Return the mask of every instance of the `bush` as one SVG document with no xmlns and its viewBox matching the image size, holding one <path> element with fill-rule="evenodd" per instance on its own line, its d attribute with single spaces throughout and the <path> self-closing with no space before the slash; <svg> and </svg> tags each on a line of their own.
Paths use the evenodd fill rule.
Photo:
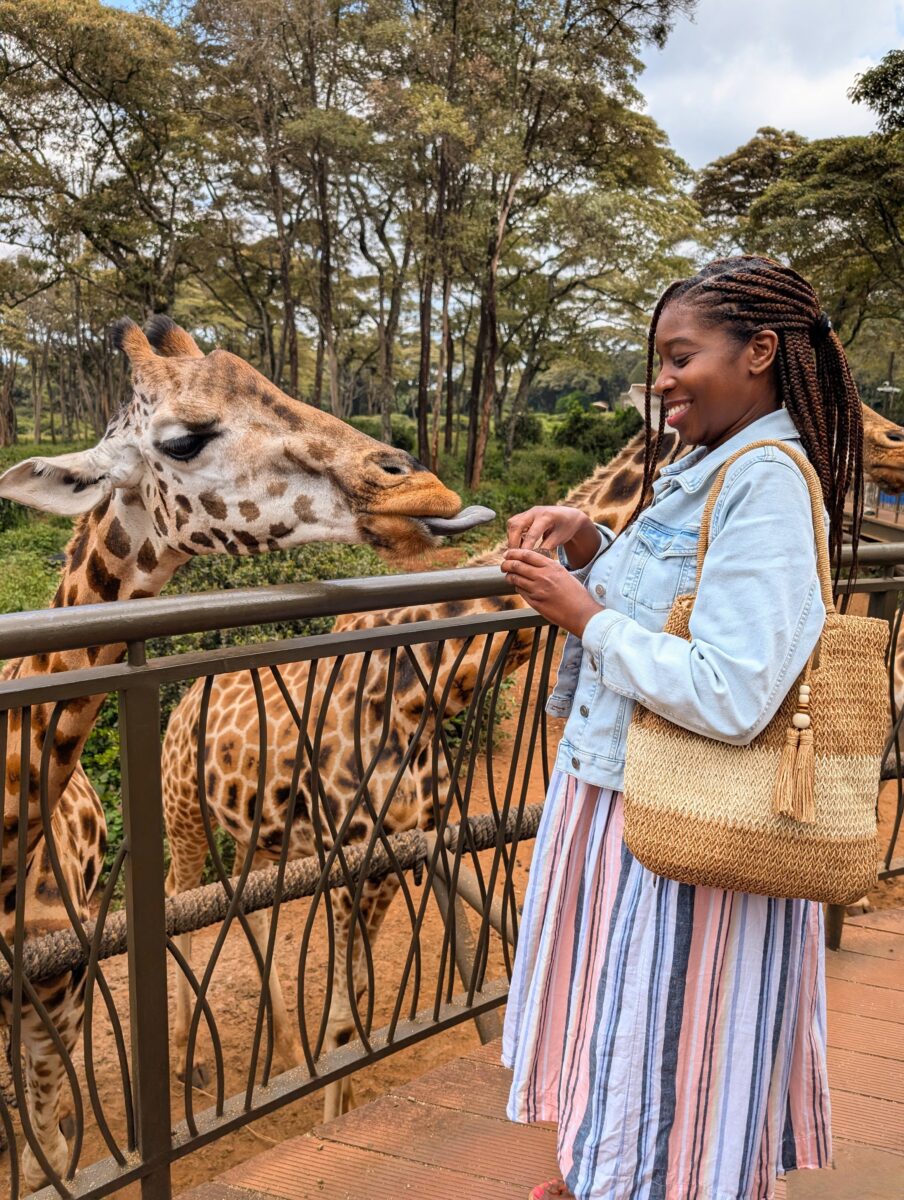
<svg viewBox="0 0 904 1200">
<path fill-rule="evenodd" d="M 415 424 L 411 419 L 400 414 L 392 414 L 391 419 L 392 436 L 391 445 L 414 454 L 417 438 Z M 379 441 L 383 441 L 382 432 L 382 422 L 380 416 L 356 416 L 349 419 L 348 423 L 358 430 Z"/>
<path fill-rule="evenodd" d="M 572 399 L 565 413 L 564 418 L 553 438 L 555 444 L 564 448 L 569 447 L 594 455 L 598 463 L 605 463 L 637 432 L 643 427 L 643 420 L 634 407 L 624 409 L 613 414 L 603 413 L 597 410 L 584 410 L 579 400 Z"/>
<path fill-rule="evenodd" d="M 513 444 L 513 449 L 519 449 L 529 446 L 540 445 L 544 439 L 544 426 L 538 415 L 530 411 L 524 411 L 518 414 L 515 425 Z M 506 442 L 508 426 L 508 420 L 496 424 L 495 436 L 500 445 L 504 446 Z"/>
<path fill-rule="evenodd" d="M 0 612 L 9 613 L 44 608 L 50 603 L 57 586 L 62 553 L 71 533 L 71 522 L 62 518 L 26 514 L 4 529 L 0 519 L 0 561 L 4 565 L 0 576 Z M 19 511 L 19 505 L 11 506 Z"/>
</svg>

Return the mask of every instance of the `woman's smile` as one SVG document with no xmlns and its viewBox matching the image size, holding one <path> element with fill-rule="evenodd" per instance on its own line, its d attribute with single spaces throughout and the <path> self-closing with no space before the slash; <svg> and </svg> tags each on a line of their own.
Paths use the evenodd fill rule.
<svg viewBox="0 0 904 1200">
<path fill-rule="evenodd" d="M 692 402 L 688 400 L 682 401 L 666 401 L 666 424 L 675 427 L 680 423 L 681 419 L 690 407 Z"/>
</svg>

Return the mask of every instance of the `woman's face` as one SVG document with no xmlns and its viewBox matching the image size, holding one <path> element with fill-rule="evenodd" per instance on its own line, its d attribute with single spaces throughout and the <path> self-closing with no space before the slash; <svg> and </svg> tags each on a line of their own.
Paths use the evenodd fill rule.
<svg viewBox="0 0 904 1200">
<path fill-rule="evenodd" d="M 662 396 L 666 411 L 666 424 L 677 431 L 683 443 L 715 448 L 752 421 L 780 407 L 771 370 L 777 346 L 777 335 L 769 330 L 758 332 L 744 347 L 731 338 L 722 326 L 708 326 L 698 322 L 694 308 L 679 301 L 666 306 L 660 315 L 655 342 L 660 368 L 652 389 Z"/>
</svg>

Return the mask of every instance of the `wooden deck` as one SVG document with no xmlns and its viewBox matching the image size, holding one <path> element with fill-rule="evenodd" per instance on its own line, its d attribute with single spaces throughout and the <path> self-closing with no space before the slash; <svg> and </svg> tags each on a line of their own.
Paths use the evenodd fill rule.
<svg viewBox="0 0 904 1200">
<path fill-rule="evenodd" d="M 499 1064 L 499 1043 L 493 1043 L 401 1087 L 372 1103 L 253 1158 L 210 1183 L 183 1195 L 182 1200 L 463 1200 L 525 1200 L 532 1185 L 556 1174 L 554 1129 L 550 1126 L 518 1126 L 503 1116 L 510 1074 Z M 904 910 L 888 910 L 848 919 L 841 952 L 827 952 L 829 1056 L 837 1170 L 794 1173 L 776 1189 L 776 1200 L 893 1200 L 904 1192 Z"/>
</svg>

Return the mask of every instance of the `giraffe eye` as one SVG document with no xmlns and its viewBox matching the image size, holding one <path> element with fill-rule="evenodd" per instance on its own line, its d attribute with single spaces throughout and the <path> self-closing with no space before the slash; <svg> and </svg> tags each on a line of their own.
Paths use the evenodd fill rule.
<svg viewBox="0 0 904 1200">
<path fill-rule="evenodd" d="M 191 433 L 157 443 L 157 448 L 169 457 L 182 462 L 190 461 L 198 455 L 209 442 L 219 435 L 215 433 Z"/>
</svg>

